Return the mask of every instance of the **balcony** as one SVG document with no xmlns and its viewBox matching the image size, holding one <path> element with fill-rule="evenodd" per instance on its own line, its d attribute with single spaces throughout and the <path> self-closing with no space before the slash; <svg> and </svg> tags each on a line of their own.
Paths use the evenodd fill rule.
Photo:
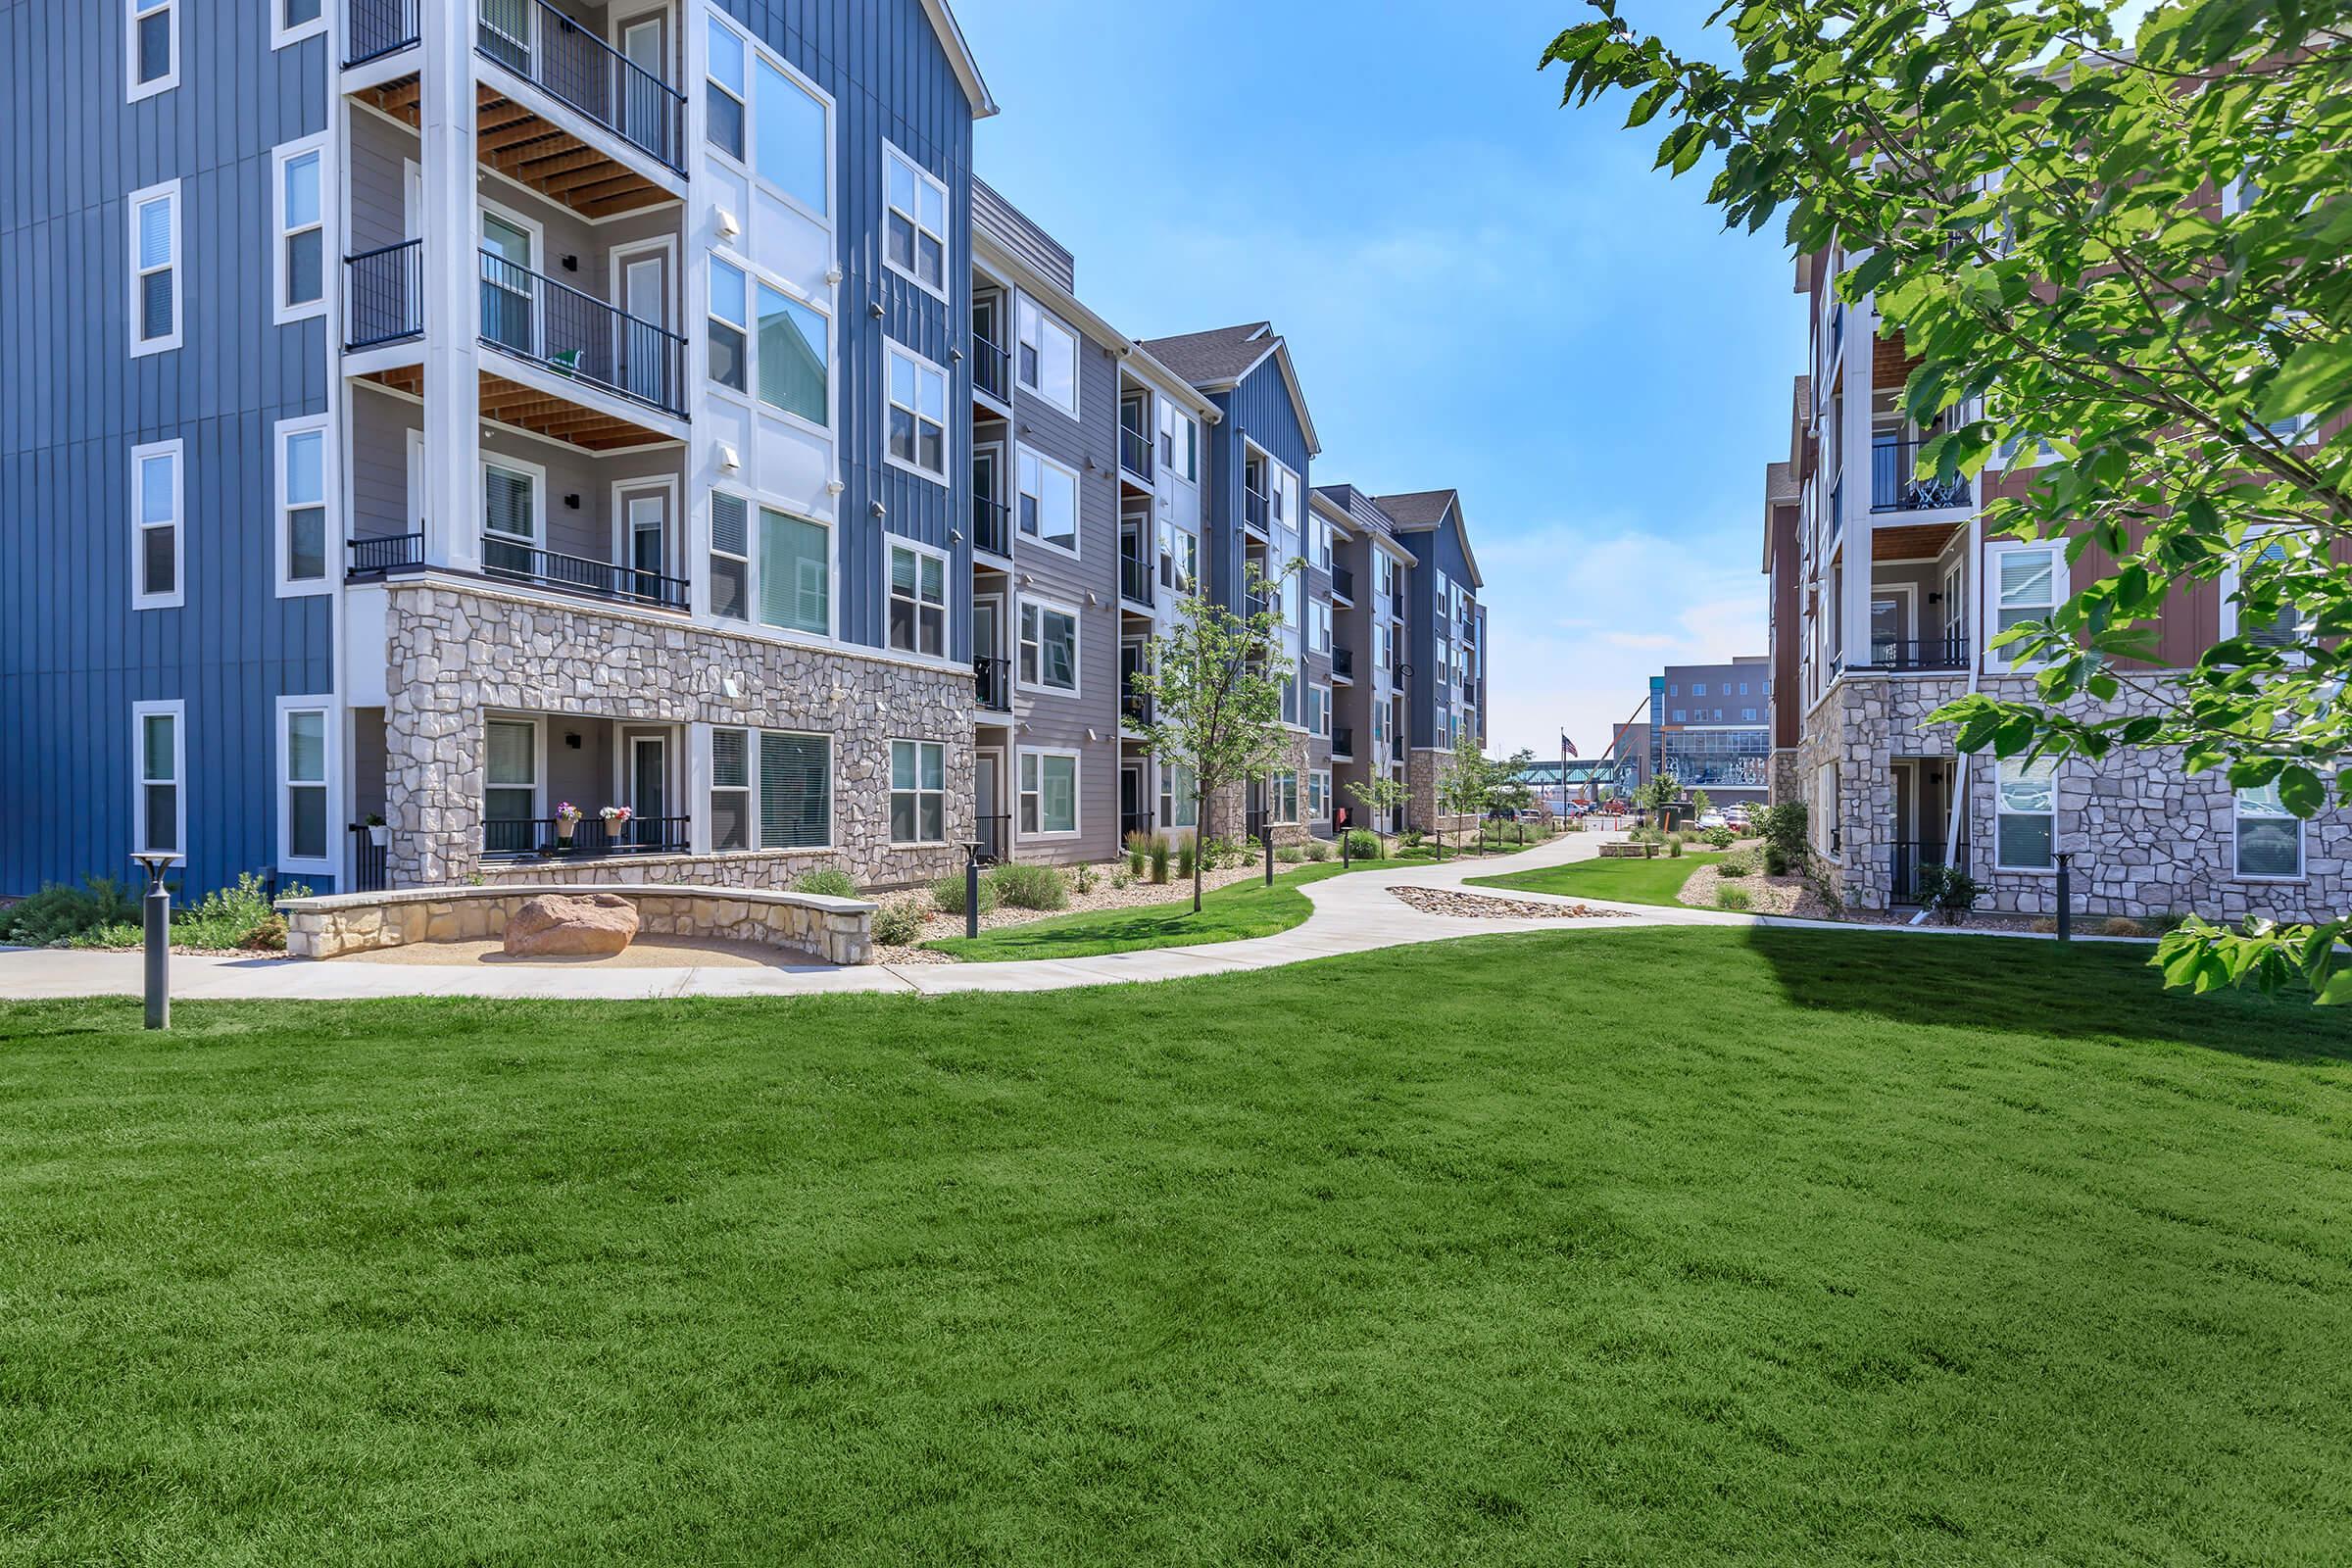
<svg viewBox="0 0 2352 1568">
<path fill-rule="evenodd" d="M 1335 678 L 1352 682 L 1354 667 L 1353 649 L 1335 645 L 1331 653 L 1332 672 Z"/>
<path fill-rule="evenodd" d="M 601 816 L 590 815 L 564 825 L 557 817 L 488 820 L 482 824 L 482 859 L 496 860 L 590 858 L 638 854 L 681 854 L 688 853 L 690 818 L 683 816 L 639 816 L 611 829 Z"/>
<path fill-rule="evenodd" d="M 1354 577 L 1350 568 L 1343 565 L 1335 565 L 1332 571 L 1333 594 L 1335 598 L 1352 605 L 1354 601 Z"/>
<path fill-rule="evenodd" d="M 345 68 L 352 68 L 417 46 L 420 41 L 420 0 L 345 0 Z"/>
<path fill-rule="evenodd" d="M 348 541 L 347 578 L 358 580 L 377 579 L 393 573 L 420 569 L 424 564 L 424 535 L 421 531 L 402 534 L 357 538 Z"/>
<path fill-rule="evenodd" d="M 1965 635 L 1909 640 L 1873 637 L 1868 669 L 1896 672 L 1962 671 L 1968 667 L 1971 655 L 1970 641 Z"/>
<path fill-rule="evenodd" d="M 1151 695 L 1123 685 L 1121 693 L 1120 713 L 1122 724 L 1138 729 L 1148 728 L 1154 721 L 1154 708 Z"/>
<path fill-rule="evenodd" d="M 1972 488 L 1964 477 L 1932 475 L 1924 479 L 1915 476 L 1919 456 L 1927 442 L 1880 438 L 1872 444 L 1872 508 L 1874 512 L 1913 512 L 1972 505 Z"/>
<path fill-rule="evenodd" d="M 620 398 L 683 418 L 686 413 L 686 339 L 548 276 L 517 266 L 486 248 L 480 252 L 480 341 L 485 345 Z"/>
<path fill-rule="evenodd" d="M 1268 496 L 1263 492 L 1246 487 L 1244 501 L 1244 520 L 1246 525 L 1262 537 L 1269 537 L 1269 524 L 1270 505 Z"/>
<path fill-rule="evenodd" d="M 1122 422 L 1119 434 L 1120 466 L 1124 472 L 1149 484 L 1153 474 L 1153 452 L 1152 435 L 1147 431 Z"/>
<path fill-rule="evenodd" d="M 486 574 L 621 603 L 680 612 L 688 609 L 688 584 L 682 579 L 625 565 L 558 553 L 494 533 L 482 536 L 482 564 Z"/>
<path fill-rule="evenodd" d="M 421 239 L 414 239 L 346 258 L 345 289 L 346 350 L 355 352 L 422 335 L 423 251 Z"/>
<path fill-rule="evenodd" d="M 973 659 L 976 703 L 979 709 L 990 712 L 1010 713 L 1012 706 L 1011 661 L 1004 658 L 983 656 Z"/>
<path fill-rule="evenodd" d="M 1011 554 L 1010 521 L 1009 508 L 1006 504 L 975 492 L 973 499 L 973 549 L 1008 559 Z"/>
<path fill-rule="evenodd" d="M 1119 559 L 1121 599 L 1131 604 L 1148 607 L 1154 602 L 1155 583 L 1152 561 L 1136 553 L 1128 540 L 1123 539 Z"/>
<path fill-rule="evenodd" d="M 976 391 L 983 393 L 1002 403 L 1008 403 L 1010 399 L 1010 359 L 1008 351 L 975 331 L 971 338 L 973 357 L 973 383 Z"/>
<path fill-rule="evenodd" d="M 669 170 L 684 173 L 686 101 L 684 95 L 623 56 L 582 24 L 542 0 L 480 0 L 476 53 L 514 74 Z"/>
<path fill-rule="evenodd" d="M 1351 727 L 1339 726 L 1334 728 L 1331 747 L 1333 758 L 1341 760 L 1353 760 L 1353 732 Z"/>
</svg>

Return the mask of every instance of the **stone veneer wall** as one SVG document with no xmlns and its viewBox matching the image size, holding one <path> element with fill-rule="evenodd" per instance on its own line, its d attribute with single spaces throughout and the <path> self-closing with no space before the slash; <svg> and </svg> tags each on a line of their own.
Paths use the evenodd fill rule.
<svg viewBox="0 0 2352 1568">
<path fill-rule="evenodd" d="M 400 889 L 514 876 L 540 882 L 572 880 L 569 868 L 482 866 L 479 860 L 486 711 L 791 730 L 832 736 L 834 844 L 827 849 L 658 858 L 668 876 L 641 863 L 646 879 L 779 887 L 816 865 L 840 866 L 861 885 L 906 885 L 958 870 L 973 828 L 972 681 L 967 672 L 915 665 L 889 658 L 785 644 L 600 608 L 561 605 L 482 587 L 422 579 L 392 582 L 388 592 L 389 693 L 385 710 L 386 783 L 384 814 L 392 827 L 390 880 Z M 889 741 L 933 740 L 946 745 L 947 846 L 893 850 L 889 830 Z M 687 813 L 706 819 L 708 800 L 692 800 Z"/>
<path fill-rule="evenodd" d="M 2333 810 L 2304 825 L 2305 875 L 2297 881 L 2243 879 L 2233 875 L 2233 797 L 2223 771 L 2187 776 L 2173 754 L 2132 748 L 2095 762 L 2071 758 L 2058 763 L 2055 828 L 2058 850 L 2072 854 L 2073 899 L 2078 912 L 2135 914 L 2193 912 L 2233 922 L 2255 913 L 2292 921 L 2326 919 L 2352 903 L 2352 812 Z M 1842 863 L 1827 867 L 1831 882 L 1857 907 L 1886 908 L 1890 893 L 1889 846 L 1895 833 L 1894 759 L 1956 757 L 1952 727 L 1928 723 L 1926 715 L 1966 691 L 1965 676 L 1848 676 L 1834 685 L 1805 720 L 1796 763 L 1795 798 L 1812 804 L 1814 772 L 1823 765 L 1838 765 Z M 1993 863 L 1997 778 L 1989 754 L 1967 761 L 1965 841 L 1970 871 L 1985 889 L 1982 909 L 2028 914 L 2051 913 L 2057 907 L 2054 871 L 1999 871 Z M 2035 700 L 2031 676 L 1984 676 L 1979 690 L 2005 700 Z M 2153 708 L 2148 699 L 2128 692 L 2112 705 L 2076 704 L 2076 712 L 2132 713 Z"/>
<path fill-rule="evenodd" d="M 1797 748 L 1781 748 L 1771 754 L 1768 793 L 1768 802 L 1775 806 L 1802 800 L 1801 771 L 1802 751 Z"/>
<path fill-rule="evenodd" d="M 1441 815 L 1438 804 L 1439 781 L 1451 760 L 1451 751 L 1436 748 L 1412 748 L 1407 755 L 1405 782 L 1407 786 L 1406 826 L 1428 833 L 1465 831 L 1476 825 L 1476 818 L 1458 813 Z"/>
<path fill-rule="evenodd" d="M 343 895 L 280 902 L 277 907 L 288 919 L 287 952 L 293 957 L 329 958 L 347 954 L 420 943 L 492 940 L 503 937 L 507 923 L 532 897 L 544 893 L 580 891 L 580 884 L 541 884 L 493 890 L 466 888 Z M 832 963 L 852 965 L 872 962 L 871 903 L 810 895 L 751 891 L 739 897 L 698 892 L 648 891 L 635 886 L 598 882 L 590 890 L 628 898 L 636 906 L 642 934 L 745 942 L 801 952 Z"/>
</svg>

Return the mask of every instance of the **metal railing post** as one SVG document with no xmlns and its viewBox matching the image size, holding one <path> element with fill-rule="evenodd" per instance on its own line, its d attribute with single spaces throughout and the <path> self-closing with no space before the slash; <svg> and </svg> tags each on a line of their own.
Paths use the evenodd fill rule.
<svg viewBox="0 0 2352 1568">
<path fill-rule="evenodd" d="M 2057 938 L 2062 942 L 2070 942 L 2072 920 L 2071 902 L 2071 852 L 2061 852 L 2056 855 Z"/>
</svg>

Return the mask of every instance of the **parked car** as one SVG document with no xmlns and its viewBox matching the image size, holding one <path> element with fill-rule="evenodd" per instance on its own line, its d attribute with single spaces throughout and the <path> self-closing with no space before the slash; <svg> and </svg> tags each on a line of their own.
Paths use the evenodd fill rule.
<svg viewBox="0 0 2352 1568">
<path fill-rule="evenodd" d="M 1731 826 L 1730 818 L 1723 811 L 1711 811 L 1699 815 L 1695 825 L 1702 830 L 1708 830 L 1716 828 L 1727 828 Z"/>
</svg>

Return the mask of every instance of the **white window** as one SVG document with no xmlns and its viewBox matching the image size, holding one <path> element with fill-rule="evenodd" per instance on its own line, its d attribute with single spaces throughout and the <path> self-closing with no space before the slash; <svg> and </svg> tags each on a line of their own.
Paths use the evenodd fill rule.
<svg viewBox="0 0 2352 1568">
<path fill-rule="evenodd" d="M 277 863 L 280 869 L 331 874 L 335 868 L 330 852 L 330 709 L 323 698 L 279 698 L 278 768 L 279 796 Z"/>
<path fill-rule="evenodd" d="M 1311 634 L 1310 648 L 1315 652 L 1327 654 L 1332 651 L 1334 607 L 1328 600 L 1317 600 L 1311 607 L 1310 630 Z"/>
<path fill-rule="evenodd" d="M 1332 688 L 1327 684 L 1308 687 L 1310 719 L 1309 728 L 1315 735 L 1328 739 L 1332 732 L 1333 709 Z"/>
<path fill-rule="evenodd" d="M 1307 807 L 1309 822 L 1321 822 L 1330 819 L 1332 804 L 1332 773 L 1324 770 L 1314 770 L 1308 774 Z"/>
<path fill-rule="evenodd" d="M 830 843 L 830 742 L 826 736 L 716 727 L 711 730 L 710 814 L 713 851 L 823 848 Z"/>
<path fill-rule="evenodd" d="M 139 610 L 177 608 L 184 603 L 183 530 L 182 525 L 184 442 L 177 440 L 135 446 L 131 451 L 131 491 L 133 608 Z"/>
<path fill-rule="evenodd" d="M 793 72 L 761 50 L 754 50 L 752 121 L 753 169 L 759 179 L 820 220 L 830 213 L 830 101 Z"/>
<path fill-rule="evenodd" d="M 1078 660 L 1079 622 L 1075 611 L 1023 599 L 1019 612 L 1018 677 L 1023 687 L 1074 695 L 1079 689 Z"/>
<path fill-rule="evenodd" d="M 2062 547 L 2055 545 L 2032 545 L 1996 549 L 1990 577 L 1995 597 L 1993 627 L 1995 634 L 2025 622 L 2045 620 L 2061 601 L 2065 570 Z M 2013 663 L 2024 662 L 2014 652 L 2009 656 Z"/>
<path fill-rule="evenodd" d="M 1693 697 L 1703 697 L 1707 695 L 1707 687 L 1705 683 L 1699 682 L 1691 684 L 1690 693 Z"/>
<path fill-rule="evenodd" d="M 707 132 L 710 144 L 740 165 L 746 155 L 747 47 L 743 36 L 713 16 L 709 20 L 706 111 Z"/>
<path fill-rule="evenodd" d="M 754 381 L 760 402 L 820 427 L 829 426 L 829 379 L 830 346 L 829 320 L 822 313 L 761 280 L 755 280 L 758 314 L 754 349 Z"/>
<path fill-rule="evenodd" d="M 2303 875 L 2303 822 L 2284 807 L 2277 781 L 2264 787 L 2235 790 L 2233 798 L 2234 874 L 2241 879 L 2299 880 Z"/>
<path fill-rule="evenodd" d="M 325 285 L 326 138 L 315 137 L 274 150 L 275 216 L 273 322 L 279 323 L 325 315 Z"/>
<path fill-rule="evenodd" d="M 1330 520 L 1317 513 L 1310 515 L 1312 561 L 1315 565 L 1328 572 L 1333 567 L 1334 548 L 1334 531 Z"/>
<path fill-rule="evenodd" d="M 721 385 L 738 392 L 748 391 L 748 279 L 742 270 L 712 255 L 710 264 L 707 349 L 708 375 Z"/>
<path fill-rule="evenodd" d="M 1300 723 L 1300 692 L 1301 682 L 1295 662 L 1285 678 L 1282 686 L 1280 714 L 1282 723 L 1288 726 L 1298 727 Z"/>
<path fill-rule="evenodd" d="M 1199 422 L 1188 413 L 1171 411 L 1173 419 L 1172 444 L 1169 466 L 1189 483 L 1198 480 Z"/>
<path fill-rule="evenodd" d="M 1999 760 L 1996 766 L 1996 867 L 2005 870 L 2045 870 L 2055 865 L 2055 801 L 2056 761 L 2044 758 L 2030 764 L 2014 760 Z"/>
<path fill-rule="evenodd" d="M 891 745 L 891 839 L 894 844 L 933 844 L 945 842 L 944 746 L 936 742 L 893 741 Z"/>
<path fill-rule="evenodd" d="M 484 849 L 509 853 L 534 848 L 539 839 L 529 826 L 539 819 L 539 725 L 532 719 L 486 719 L 484 727 Z M 501 824 L 524 824 L 524 828 L 500 830 Z"/>
<path fill-rule="evenodd" d="M 487 570 L 529 576 L 539 572 L 538 545 L 544 534 L 545 470 L 537 466 L 503 456 L 494 460 L 485 458 L 481 464 L 482 514 L 482 564 Z"/>
<path fill-rule="evenodd" d="M 711 615 L 741 620 L 749 618 L 751 568 L 749 503 L 741 496 L 715 491 L 710 496 L 710 552 L 709 565 L 709 605 Z"/>
<path fill-rule="evenodd" d="M 127 97 L 133 101 L 176 87 L 179 79 L 179 45 L 177 24 L 177 0 L 125 0 L 128 28 L 127 43 Z"/>
<path fill-rule="evenodd" d="M 764 507 L 759 509 L 759 533 L 754 585 L 759 620 L 767 625 L 817 635 L 831 635 L 832 558 L 829 529 L 822 524 Z"/>
<path fill-rule="evenodd" d="M 328 512 L 327 418 L 323 416 L 279 421 L 276 427 L 276 478 L 275 544 L 277 592 L 280 596 L 328 592 L 330 587 Z"/>
<path fill-rule="evenodd" d="M 131 352 L 134 357 L 175 349 L 181 345 L 179 260 L 181 239 L 178 180 L 172 180 L 133 193 L 128 202 L 131 260 Z"/>
<path fill-rule="evenodd" d="M 273 9 L 272 48 L 282 48 L 306 38 L 323 33 L 325 26 L 324 0 L 269 0 Z"/>
<path fill-rule="evenodd" d="M 941 368 L 895 343 L 886 343 L 888 369 L 886 390 L 887 459 L 893 465 L 945 484 L 949 460 L 946 417 L 947 376 Z"/>
<path fill-rule="evenodd" d="M 946 298 L 946 265 L 948 225 L 948 187 L 895 146 L 885 143 L 885 258 L 886 265 L 940 298 Z"/>
<path fill-rule="evenodd" d="M 1074 416 L 1079 410 L 1077 338 L 1069 328 L 1024 294 L 1018 297 L 1016 312 L 1017 340 L 1015 372 L 1020 383 Z"/>
<path fill-rule="evenodd" d="M 1265 802 L 1269 821 L 1276 824 L 1289 825 L 1298 823 L 1299 801 L 1298 776 L 1296 770 L 1283 770 L 1270 773 L 1265 782 Z"/>
<path fill-rule="evenodd" d="M 1025 836 L 1075 835 L 1079 829 L 1078 782 L 1079 759 L 1075 753 L 1023 751 L 1019 760 L 1019 832 Z"/>
<path fill-rule="evenodd" d="M 928 549 L 895 541 L 890 545 L 890 571 L 887 612 L 889 646 L 897 650 L 944 658 L 947 613 L 945 584 L 949 564 L 943 556 Z"/>
<path fill-rule="evenodd" d="M 1198 818 L 1197 773 L 1189 763 L 1171 761 L 1161 768 L 1160 820 L 1169 829 L 1189 829 L 1196 826 Z"/>
<path fill-rule="evenodd" d="M 1078 478 L 1075 470 L 1029 449 L 1018 449 L 1016 467 L 1016 520 L 1020 533 L 1075 555 L 1079 553 L 1078 518 Z"/>
<path fill-rule="evenodd" d="M 2259 648 L 2294 649 L 2315 634 L 2316 619 L 2300 606 L 2290 603 L 2282 605 L 2276 615 L 2259 624 L 2249 623 L 2242 618 L 2238 597 L 2242 587 L 2242 571 L 2233 561 L 2222 573 L 2221 635 L 2226 639 L 2242 636 Z M 2285 538 L 2256 536 L 2245 541 L 2262 563 L 2276 564 L 2287 561 L 2289 547 Z"/>
<path fill-rule="evenodd" d="M 134 814 L 134 852 L 184 857 L 186 852 L 184 779 L 184 704 L 178 701 L 141 702 L 133 705 Z"/>
</svg>

